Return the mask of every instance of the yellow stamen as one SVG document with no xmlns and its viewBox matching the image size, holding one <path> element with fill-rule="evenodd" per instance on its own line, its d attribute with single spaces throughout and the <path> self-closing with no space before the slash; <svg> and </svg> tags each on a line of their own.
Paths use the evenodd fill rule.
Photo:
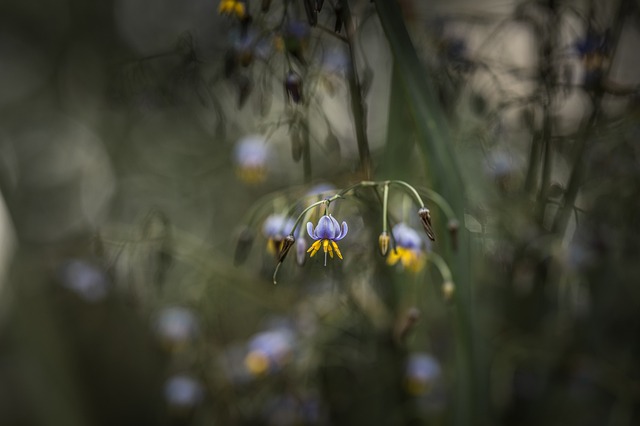
<svg viewBox="0 0 640 426">
<path fill-rule="evenodd" d="M 333 247 L 338 257 L 339 257 L 342 261 L 343 257 L 336 242 L 335 241 L 331 241 Z"/>
<path fill-rule="evenodd" d="M 312 257 L 319 251 L 321 244 L 321 240 L 317 240 L 311 245 L 307 251 L 307 252 L 311 252 L 310 257 Z"/>
</svg>

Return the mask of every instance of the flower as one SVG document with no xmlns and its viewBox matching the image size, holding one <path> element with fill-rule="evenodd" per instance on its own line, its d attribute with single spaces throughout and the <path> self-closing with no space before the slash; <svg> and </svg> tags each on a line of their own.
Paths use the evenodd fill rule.
<svg viewBox="0 0 640 426">
<path fill-rule="evenodd" d="M 255 334 L 248 344 L 248 352 L 244 361 L 246 369 L 254 375 L 261 375 L 266 373 L 278 371 L 290 360 L 293 354 L 295 339 L 293 331 L 285 327 L 279 327 Z"/>
<path fill-rule="evenodd" d="M 172 376 L 166 382 L 164 388 L 165 399 L 172 407 L 185 409 L 193 407 L 202 401 L 204 394 L 203 386 L 196 380 L 190 376 L 182 374 Z"/>
<path fill-rule="evenodd" d="M 407 361 L 405 383 L 406 389 L 410 394 L 415 396 L 426 393 L 434 383 L 441 376 L 441 367 L 439 362 L 432 356 L 426 353 L 413 353 Z"/>
<path fill-rule="evenodd" d="M 413 272 L 417 272 L 424 266 L 425 260 L 425 254 L 423 248 L 423 241 L 417 231 L 403 223 L 399 223 L 393 227 L 392 231 L 396 246 L 392 249 L 387 258 L 388 265 L 394 265 L 401 261 L 402 266 Z"/>
<path fill-rule="evenodd" d="M 228 16 L 235 15 L 239 19 L 245 18 L 246 12 L 246 7 L 244 1 L 232 0 L 222 0 L 219 5 L 218 10 L 219 14 L 224 15 L 230 15 Z"/>
<path fill-rule="evenodd" d="M 313 230 L 313 224 L 310 222 L 307 223 L 307 231 L 310 237 L 315 241 L 307 251 L 307 252 L 311 252 L 310 257 L 313 257 L 319 250 L 322 246 L 325 254 L 325 267 L 326 265 L 326 256 L 328 252 L 332 259 L 334 251 L 341 260 L 343 258 L 336 241 L 339 241 L 345 237 L 348 231 L 347 223 L 343 221 L 341 227 L 337 220 L 330 215 L 324 215 L 319 219 L 317 227 Z"/>
<path fill-rule="evenodd" d="M 265 219 L 262 230 L 263 234 L 267 239 L 267 251 L 277 257 L 281 251 L 285 238 L 293 228 L 295 224 L 294 220 L 282 214 L 272 214 Z"/>
<path fill-rule="evenodd" d="M 195 316 L 189 309 L 176 306 L 163 309 L 156 318 L 155 325 L 156 332 L 160 338 L 169 348 L 182 349 L 192 340 L 194 339 L 198 332 L 198 322 Z"/>
<path fill-rule="evenodd" d="M 260 135 L 249 135 L 239 140 L 235 147 L 234 158 L 237 166 L 236 171 L 239 178 L 249 184 L 255 184 L 264 181 L 266 174 L 267 161 L 269 152 L 266 143 L 266 139 Z"/>
</svg>

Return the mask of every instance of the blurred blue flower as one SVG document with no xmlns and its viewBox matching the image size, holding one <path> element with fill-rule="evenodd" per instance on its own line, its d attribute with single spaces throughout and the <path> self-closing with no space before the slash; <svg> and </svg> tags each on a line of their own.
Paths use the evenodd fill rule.
<svg viewBox="0 0 640 426">
<path fill-rule="evenodd" d="M 426 260 L 425 249 L 426 245 L 419 233 L 404 223 L 398 223 L 393 227 L 392 232 L 396 245 L 389 253 L 387 260 L 388 265 L 394 265 L 400 262 L 403 267 L 413 272 L 417 272 L 423 268 Z"/>
<path fill-rule="evenodd" d="M 266 175 L 266 171 L 269 152 L 266 139 L 260 135 L 249 135 L 239 140 L 236 145 L 234 155 L 236 166 L 236 171 L 239 178 L 247 183 L 254 184 L 264 181 Z"/>
<path fill-rule="evenodd" d="M 334 250 L 340 259 L 343 259 L 342 255 L 336 242 L 341 240 L 347 235 L 348 229 L 347 223 L 343 221 L 341 227 L 337 220 L 330 215 L 324 215 L 319 219 L 317 227 L 314 230 L 312 222 L 307 222 L 307 231 L 310 237 L 315 241 L 307 251 L 311 253 L 309 257 L 313 257 L 319 250 L 322 246 L 325 254 L 324 263 L 326 267 L 326 262 L 327 252 L 332 259 Z"/>
<path fill-rule="evenodd" d="M 108 288 L 108 279 L 102 270 L 95 266 L 83 260 L 75 259 L 66 262 L 59 268 L 59 277 L 63 286 L 77 294 L 87 302 L 97 302 L 102 300 L 106 297 Z"/>
<path fill-rule="evenodd" d="M 164 394 L 168 404 L 173 407 L 182 409 L 191 408 L 202 401 L 204 392 L 201 384 L 196 380 L 190 376 L 181 374 L 172 376 L 166 381 L 164 389 Z"/>
<path fill-rule="evenodd" d="M 157 317 L 155 323 L 155 331 L 163 342 L 172 348 L 181 349 L 197 335 L 198 331 L 198 323 L 196 317 L 189 309 L 181 307 L 170 307 L 162 310 Z"/>
<path fill-rule="evenodd" d="M 281 369 L 291 358 L 293 351 L 295 339 L 293 331 L 285 327 L 279 327 L 274 329 L 261 332 L 255 335 L 248 343 L 248 352 L 245 358 L 245 366 L 248 371 L 254 375 L 261 375 Z"/>
<path fill-rule="evenodd" d="M 412 395 L 420 395 L 426 393 L 433 384 L 441 375 L 441 367 L 439 362 L 432 356 L 426 353 L 415 353 L 410 356 L 407 362 L 406 373 L 406 390 Z"/>
<path fill-rule="evenodd" d="M 272 214 L 265 219 L 262 230 L 263 234 L 267 239 L 267 251 L 273 255 L 278 256 L 280 252 L 286 236 L 289 235 L 295 224 L 294 220 L 282 214 Z M 297 232 L 293 234 L 296 236 Z"/>
</svg>

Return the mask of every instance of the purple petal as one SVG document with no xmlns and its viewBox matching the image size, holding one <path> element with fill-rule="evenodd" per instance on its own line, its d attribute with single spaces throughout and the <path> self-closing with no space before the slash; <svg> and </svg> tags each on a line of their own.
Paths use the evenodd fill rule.
<svg viewBox="0 0 640 426">
<path fill-rule="evenodd" d="M 348 230 L 348 226 L 346 222 L 344 220 L 342 223 L 342 230 L 341 228 L 339 235 L 334 239 L 337 241 L 338 241 L 344 238 L 347 234 Z"/>
<path fill-rule="evenodd" d="M 315 235 L 314 232 L 313 228 L 313 224 L 310 222 L 308 222 L 307 225 L 307 231 L 310 237 L 315 240 L 318 239 Z"/>
<path fill-rule="evenodd" d="M 324 215 L 320 218 L 317 226 L 315 231 L 316 239 L 333 239 L 334 233 L 333 224 L 329 216 Z"/>
</svg>

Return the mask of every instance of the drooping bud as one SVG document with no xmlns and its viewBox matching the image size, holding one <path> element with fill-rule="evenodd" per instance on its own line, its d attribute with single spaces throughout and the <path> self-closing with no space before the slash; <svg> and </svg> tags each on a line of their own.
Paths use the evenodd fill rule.
<svg viewBox="0 0 640 426">
<path fill-rule="evenodd" d="M 296 163 L 299 162 L 302 156 L 302 152 L 303 148 L 302 147 L 301 132 L 294 129 L 291 135 L 291 150 L 292 158 Z"/>
<path fill-rule="evenodd" d="M 430 240 L 435 241 L 435 236 L 433 231 L 430 213 L 430 209 L 423 207 L 418 210 L 418 214 L 426 234 Z"/>
<path fill-rule="evenodd" d="M 242 264 L 246 259 L 252 246 L 255 236 L 253 231 L 249 228 L 245 227 L 239 234 L 236 246 L 234 257 L 234 263 L 236 266 Z"/>
<path fill-rule="evenodd" d="M 271 4 L 271 0 L 262 0 L 261 5 L 261 11 L 264 12 L 268 12 Z"/>
<path fill-rule="evenodd" d="M 280 254 L 279 252 L 278 259 L 278 263 L 282 263 L 285 259 L 288 253 L 295 242 L 295 238 L 294 236 L 290 234 L 285 237 L 281 245 Z"/>
<path fill-rule="evenodd" d="M 302 101 L 302 80 L 301 76 L 294 71 L 290 70 L 287 75 L 285 81 L 285 88 L 288 98 L 295 103 L 298 104 Z"/>
<path fill-rule="evenodd" d="M 306 263 L 307 257 L 307 245 L 306 240 L 302 235 L 296 242 L 296 261 L 298 265 L 302 267 Z"/>
<path fill-rule="evenodd" d="M 324 0 L 316 0 L 315 3 L 315 10 L 318 12 L 320 12 L 322 9 L 324 2 Z"/>
<path fill-rule="evenodd" d="M 339 2 L 335 5 L 335 9 L 336 20 L 334 28 L 335 33 L 340 33 L 343 27 L 344 23 L 344 11 L 345 13 L 344 6 Z"/>
<path fill-rule="evenodd" d="M 457 251 L 458 245 L 458 237 L 457 239 L 459 228 L 459 224 L 458 220 L 454 219 L 450 219 L 447 225 L 451 238 L 452 243 L 452 247 L 454 251 Z"/>
<path fill-rule="evenodd" d="M 389 234 L 387 231 L 383 231 L 380 235 L 378 240 L 379 244 L 379 250 L 381 255 L 385 257 L 388 252 L 390 240 L 390 238 Z"/>
<path fill-rule="evenodd" d="M 315 5 L 316 7 L 314 0 L 304 0 L 304 4 L 305 10 L 310 27 L 311 26 L 315 26 L 317 23 L 317 11 Z"/>
<path fill-rule="evenodd" d="M 451 281 L 444 281 L 442 285 L 442 291 L 444 299 L 446 302 L 450 302 L 453 298 L 453 296 L 455 292 L 455 284 Z"/>
</svg>

